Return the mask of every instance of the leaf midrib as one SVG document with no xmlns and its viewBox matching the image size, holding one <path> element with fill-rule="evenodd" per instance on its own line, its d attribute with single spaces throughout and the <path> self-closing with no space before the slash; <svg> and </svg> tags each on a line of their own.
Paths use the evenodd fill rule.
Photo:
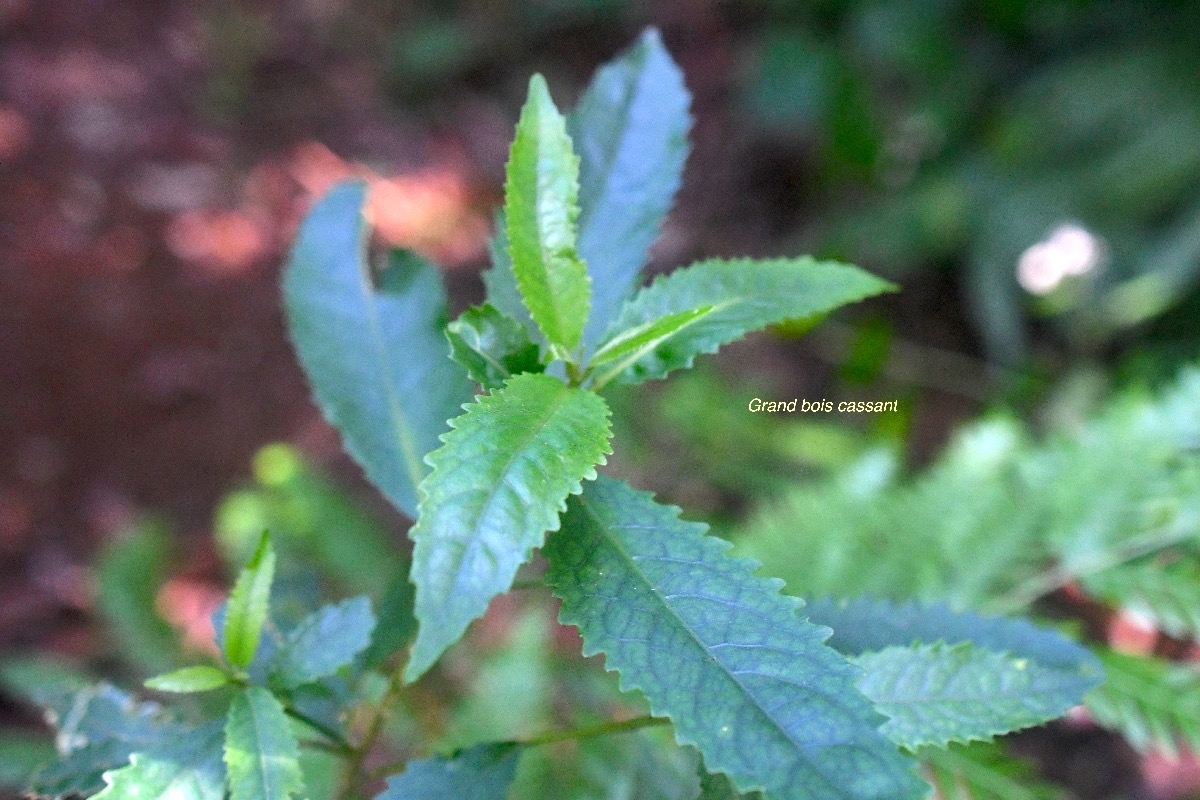
<svg viewBox="0 0 1200 800">
<path fill-rule="evenodd" d="M 276 796 L 270 791 L 273 785 L 268 779 L 267 757 L 262 744 L 263 740 L 259 723 L 259 715 L 252 695 L 248 691 L 245 697 L 249 709 L 251 725 L 254 731 L 255 741 L 258 745 L 257 750 L 258 755 L 260 782 L 262 786 L 264 799 Z"/>
<path fill-rule="evenodd" d="M 745 697 L 749 698 L 754 709 L 766 719 L 799 752 L 809 752 L 776 719 L 773 714 L 763 708 L 758 699 L 730 668 L 714 654 L 710 650 L 670 604 L 663 600 L 661 604 L 692 641 L 714 662 L 720 666 L 722 672 L 729 681 L 736 685 Z M 640 526 L 607 526 L 582 501 L 580 505 L 599 528 L 603 535 L 616 549 L 629 566 L 631 570 L 654 596 L 662 597 L 658 590 L 644 575 L 633 556 L 627 551 L 617 537 L 610 535 L 611 530 L 637 530 Z M 807 763 L 818 776 L 832 789 L 847 800 L 856 800 L 850 795 L 843 794 L 840 787 L 829 779 L 814 760 L 806 759 Z M 742 791 L 771 791 L 769 786 L 742 788 Z"/>
</svg>

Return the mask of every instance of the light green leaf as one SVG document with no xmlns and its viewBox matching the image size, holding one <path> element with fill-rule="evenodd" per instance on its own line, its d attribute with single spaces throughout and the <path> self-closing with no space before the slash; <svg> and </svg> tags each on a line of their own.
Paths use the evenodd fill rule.
<svg viewBox="0 0 1200 800">
<path fill-rule="evenodd" d="M 245 670 L 254 660 L 263 627 L 267 619 L 271 587 L 273 581 L 276 559 L 268 534 L 264 533 L 256 553 L 236 581 L 227 604 L 224 621 L 222 646 L 229 664 Z"/>
<path fill-rule="evenodd" d="M 551 376 L 527 374 L 511 377 L 503 388 L 481 398 L 453 423 L 454 429 L 443 437 L 444 445 L 428 457 L 433 471 L 421 487 L 424 494 L 418 521 L 410 532 L 414 545 L 412 576 L 416 589 L 415 613 L 419 623 L 418 635 L 404 675 L 409 682 L 423 674 L 448 646 L 458 640 L 472 620 L 483 614 L 492 598 L 510 588 L 517 569 L 543 541 L 546 531 L 559 529 L 559 514 L 567 497 L 579 491 L 583 480 L 595 477 L 595 465 L 604 464 L 611 434 L 606 403 L 592 392 L 567 386 Z"/>
<path fill-rule="evenodd" d="M 727 542 L 704 535 L 704 525 L 680 521 L 677 509 L 656 504 L 651 496 L 603 477 L 587 487 L 582 497 L 570 502 L 561 533 L 551 537 L 543 551 L 550 563 L 546 581 L 563 602 L 560 620 L 579 627 L 587 655 L 604 652 L 607 667 L 620 672 L 622 689 L 640 689 L 655 715 L 671 717 L 679 743 L 698 746 L 709 770 L 727 773 L 741 791 L 764 790 L 777 800 L 871 798 L 894 800 L 921 796 L 922 785 L 910 771 L 910 763 L 876 730 L 881 720 L 853 684 L 858 671 L 823 643 L 829 630 L 809 624 L 796 613 L 801 601 L 778 594 L 779 582 L 755 577 L 752 563 L 727 556 Z"/>
<path fill-rule="evenodd" d="M 1104 726 L 1117 730 L 1139 751 L 1159 750 L 1171 754 L 1177 754 L 1181 742 L 1193 750 L 1200 749 L 1200 672 L 1193 665 L 1172 663 L 1158 657 L 1133 655 L 1101 650 L 1099 655 L 1105 669 L 1106 681 L 1087 696 L 1087 708 L 1094 718 Z"/>
<path fill-rule="evenodd" d="M 137 660 L 149 671 L 166 670 L 178 664 L 180 652 L 178 635 L 158 612 L 156 602 L 158 593 L 167 578 L 170 564 L 170 537 L 162 525 L 154 521 L 146 520 L 135 525 L 125 537 L 107 546 L 96 564 L 97 600 L 98 606 L 120 642 L 123 655 Z"/>
<path fill-rule="evenodd" d="M 714 310 L 713 306 L 702 306 L 697 308 L 669 315 L 627 330 L 606 342 L 593 356 L 589 363 L 589 368 L 594 373 L 593 386 L 602 387 L 620 375 L 684 328 L 702 319 Z"/>
<path fill-rule="evenodd" d="M 578 105 L 567 117 L 567 128 L 580 159 L 579 186 L 578 250 L 592 279 L 592 307 L 584 338 L 587 345 L 595 345 L 634 286 L 680 183 L 688 148 L 690 98 L 682 74 L 663 45 L 657 30 L 647 29 L 632 48 L 598 70 Z"/>
<path fill-rule="evenodd" d="M 1039 627 L 1026 619 L 984 615 L 968 611 L 954 611 L 942 603 L 899 602 L 870 598 L 848 600 L 823 598 L 809 601 L 803 612 L 811 622 L 832 628 L 834 632 L 827 644 L 843 654 L 852 656 L 893 646 L 905 647 L 917 643 L 932 644 L 939 641 L 949 644 L 969 642 L 988 649 L 1035 660 L 1042 666 L 1078 672 L 1080 676 L 1099 682 L 1102 671 L 1098 660 L 1090 650 L 1054 630 Z"/>
<path fill-rule="evenodd" d="M 222 760 L 223 732 L 218 721 L 176 737 L 165 738 L 148 751 L 134 753 L 128 766 L 106 773 L 104 777 L 107 787 L 96 796 L 96 800 L 222 800 L 225 796 L 225 767 Z"/>
<path fill-rule="evenodd" d="M 942 800 L 1062 800 L 1068 796 L 1064 790 L 1041 779 L 1032 766 L 1008 754 L 1000 743 L 977 742 L 967 746 L 952 746 L 948 748 L 923 747 L 917 756 L 924 762 L 926 776 L 935 789 L 933 797 Z"/>
<path fill-rule="evenodd" d="M 181 693 L 204 692 L 230 684 L 229 676 L 221 670 L 207 665 L 197 665 L 183 668 L 153 677 L 145 681 L 145 687 L 160 692 Z"/>
<path fill-rule="evenodd" d="M 399 509 L 415 519 L 418 497 L 416 488 L 427 471 L 421 458 L 437 446 L 439 434 L 446 430 L 446 422 L 472 394 L 464 370 L 446 358 L 442 331 L 446 321 L 445 294 L 436 269 L 411 253 L 394 252 L 385 270 L 376 279 L 364 255 L 369 231 L 362 211 L 367 187 L 359 181 L 337 185 L 310 212 L 302 224 L 283 280 L 290 335 L 323 412 L 344 438 L 345 445 L 369 477 Z"/>
<path fill-rule="evenodd" d="M 272 667 L 272 674 L 284 687 L 291 689 L 332 674 L 353 661 L 355 657 L 369 646 L 376 621 L 367 598 L 359 597 L 324 607 L 304 619 L 287 635 Z"/>
<path fill-rule="evenodd" d="M 450 757 L 437 757 L 409 763 L 405 771 L 389 780 L 386 790 L 377 796 L 375 800 L 444 800 L 451 798 L 478 800 L 504 800 L 516 771 L 520 750 L 516 744 L 501 743 L 476 746 Z"/>
<path fill-rule="evenodd" d="M 489 254 L 492 266 L 483 272 L 482 276 L 486 291 L 487 302 L 503 313 L 520 323 L 532 341 L 544 342 L 544 336 L 533 321 L 523 300 L 514 275 L 507 230 L 507 218 L 502 207 L 495 211 L 493 238 L 489 241 Z"/>
<path fill-rule="evenodd" d="M 544 79 L 536 74 L 530 82 L 528 99 L 521 112 L 507 170 L 505 209 L 512 267 L 522 298 L 532 317 L 560 358 L 568 358 L 580 343 L 590 307 L 590 278 L 576 251 L 576 225 L 579 163 L 565 129 L 565 121 L 554 105 Z"/>
<path fill-rule="evenodd" d="M 911 749 L 924 745 L 944 746 L 951 742 L 985 740 L 1004 733 L 1039 724 L 1058 717 L 1082 701 L 1084 693 L 1096 684 L 1095 679 L 1083 679 L 1076 673 L 1046 667 L 1031 659 L 990 651 L 966 642 L 954 645 L 939 643 L 909 647 L 897 646 L 859 656 L 854 661 L 865 671 L 857 686 L 889 720 L 881 730 L 898 745 Z"/>
<path fill-rule="evenodd" d="M 629 384 L 662 377 L 674 369 L 690 366 L 696 355 L 714 352 L 722 345 L 739 339 L 749 332 L 792 319 L 808 318 L 892 288 L 890 284 L 849 265 L 806 258 L 761 260 L 747 259 L 702 261 L 658 279 L 626 302 L 608 333 L 605 344 L 664 317 L 708 306 L 713 310 L 665 338 L 618 377 Z"/>
<path fill-rule="evenodd" d="M 227 767 L 231 800 L 288 800 L 304 791 L 297 744 L 292 734 L 283 708 L 270 692 L 260 687 L 250 687 L 235 696 L 230 707 L 225 727 L 224 761 Z"/>
<path fill-rule="evenodd" d="M 532 341 L 521 323 L 487 303 L 467 310 L 448 326 L 446 334 L 450 344 L 452 358 L 466 369 L 472 379 L 488 390 L 500 387 L 506 378 L 521 373 L 542 371 L 537 344 Z"/>
</svg>

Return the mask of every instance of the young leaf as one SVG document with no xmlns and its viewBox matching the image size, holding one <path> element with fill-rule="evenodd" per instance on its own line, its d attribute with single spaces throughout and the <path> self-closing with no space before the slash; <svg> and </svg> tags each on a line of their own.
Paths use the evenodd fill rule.
<svg viewBox="0 0 1200 800">
<path fill-rule="evenodd" d="M 323 412 L 344 438 L 345 445 L 369 477 L 400 510 L 415 519 L 418 498 L 416 487 L 427 472 L 421 458 L 437 446 L 439 434 L 446 430 L 446 422 L 471 395 L 471 387 L 461 367 L 444 357 L 445 294 L 436 269 L 411 253 L 395 252 L 383 274 L 375 281 L 364 254 L 368 230 L 362 211 L 367 187 L 359 181 L 340 184 L 313 207 L 300 228 L 283 283 L 291 338 Z"/>
<path fill-rule="evenodd" d="M 1032 660 L 980 648 L 966 641 L 957 645 L 935 644 L 909 647 L 897 646 L 859 656 L 854 661 L 865 671 L 857 686 L 889 720 L 881 731 L 896 744 L 911 749 L 924 745 L 944 746 L 949 743 L 981 740 L 1055 719 L 1082 701 L 1084 693 L 1096 683 L 1067 671 L 1047 668 Z"/>
<path fill-rule="evenodd" d="M 273 582 L 276 558 L 268 534 L 264 533 L 254 556 L 238 577 L 227 604 L 223 629 L 223 647 L 225 655 L 230 664 L 241 669 L 246 669 L 253 662 L 263 627 L 267 619 L 271 586 Z"/>
<path fill-rule="evenodd" d="M 519 322 L 488 303 L 467 310 L 448 326 L 446 334 L 450 344 L 452 358 L 464 367 L 472 379 L 488 390 L 499 388 L 509 376 L 529 372 L 542 372 L 542 366 L 539 361 L 539 349 Z"/>
<path fill-rule="evenodd" d="M 521 748 L 509 742 L 476 746 L 450 757 L 436 757 L 420 761 L 410 762 L 404 772 L 389 779 L 387 787 L 375 800 L 443 800 L 450 798 L 477 800 L 504 800 L 515 775 Z"/>
<path fill-rule="evenodd" d="M 332 674 L 342 667 L 352 662 L 357 655 L 369 646 L 376 621 L 367 598 L 358 597 L 325 607 L 305 618 L 287 635 L 272 667 L 272 674 L 285 688 L 292 689 Z"/>
<path fill-rule="evenodd" d="M 1043 666 L 1074 671 L 1099 683 L 1102 671 L 1098 660 L 1090 650 L 1053 630 L 1038 627 L 1026 619 L 983 615 L 968 611 L 953 611 L 942 603 L 897 602 L 872 598 L 846 600 L 824 598 L 810 601 L 803 611 L 810 621 L 834 629 L 827 645 L 845 654 L 852 656 L 893 646 L 907 646 L 917 643 L 931 644 L 939 641 L 951 644 L 970 642 L 987 649 L 1035 660 Z"/>
<path fill-rule="evenodd" d="M 133 753 L 128 766 L 105 773 L 106 788 L 96 796 L 95 800 L 148 800 L 152 798 L 165 798 L 171 800 L 222 800 L 225 796 L 225 768 L 222 758 L 223 731 L 220 722 L 214 722 L 176 737 L 165 737 L 146 752 Z"/>
<path fill-rule="evenodd" d="M 602 348 L 611 341 L 628 336 L 627 332 L 668 316 L 711 305 L 712 311 L 666 336 L 618 377 L 629 384 L 662 377 L 674 369 L 690 366 L 696 355 L 714 352 L 722 345 L 739 339 L 749 332 L 791 319 L 810 317 L 890 289 L 890 284 L 852 266 L 834 262 L 821 262 L 807 258 L 759 260 L 747 259 L 703 261 L 660 278 L 627 301 L 610 329 Z"/>
<path fill-rule="evenodd" d="M 174 693 L 188 693 L 209 691 L 230 684 L 229 676 L 221 670 L 207 665 L 197 665 L 179 669 L 153 677 L 145 681 L 145 687 L 156 691 Z"/>
<path fill-rule="evenodd" d="M 680 521 L 677 509 L 656 504 L 650 496 L 616 481 L 600 478 L 569 504 L 562 532 L 549 540 L 543 552 L 550 561 L 546 580 L 562 602 L 561 621 L 579 627 L 587 655 L 604 652 L 608 669 L 620 671 L 622 689 L 641 689 L 655 715 L 671 717 L 679 743 L 698 746 L 709 769 L 726 773 L 741 791 L 763 790 L 778 800 L 919 797 L 923 791 L 907 760 L 876 729 L 881 720 L 854 685 L 857 670 L 823 643 L 829 630 L 809 624 L 796 613 L 801 601 L 778 594 L 779 582 L 754 577 L 752 563 L 727 556 L 728 543 L 705 535 L 705 525 Z"/>
<path fill-rule="evenodd" d="M 527 374 L 511 377 L 503 388 L 481 398 L 453 423 L 453 429 L 443 437 L 444 445 L 428 457 L 433 470 L 421 487 L 424 494 L 418 521 L 410 532 L 414 545 L 412 576 L 416 589 L 417 638 L 404 674 L 411 682 L 423 674 L 447 647 L 459 639 L 471 621 L 484 613 L 491 599 L 509 588 L 517 569 L 542 542 L 547 530 L 557 530 L 565 498 L 579 491 L 583 480 L 595 477 L 595 468 L 610 451 L 609 409 L 597 394 L 567 386 L 551 376 Z"/>
<path fill-rule="evenodd" d="M 304 791 L 303 777 L 300 769 L 298 748 L 282 706 L 270 692 L 260 687 L 250 687 L 236 695 L 230 707 L 225 727 L 224 761 L 227 768 L 231 800 L 288 800 Z"/>
<path fill-rule="evenodd" d="M 489 253 L 492 266 L 483 272 L 482 278 L 485 285 L 487 302 L 500 311 L 520 323 L 532 341 L 544 343 L 544 337 L 530 316 L 528 308 L 524 304 L 514 273 L 507 231 L 507 218 L 502 208 L 497 208 L 494 218 L 494 233 L 489 243 Z"/>
<path fill-rule="evenodd" d="M 507 170 L 505 208 L 512 266 L 522 298 L 532 317 L 559 357 L 566 358 L 580 344 L 590 305 L 590 282 L 587 270 L 576 251 L 576 228 L 579 161 L 573 152 L 564 121 L 552 101 L 545 80 L 537 74 L 530 81 L 528 98 L 521 112 Z"/>
<path fill-rule="evenodd" d="M 589 362 L 589 369 L 595 373 L 593 380 L 595 386 L 602 387 L 628 369 L 684 328 L 702 319 L 714 310 L 714 306 L 702 306 L 698 308 L 669 315 L 654 321 L 632 328 L 609 340 L 593 356 Z"/>
<path fill-rule="evenodd" d="M 589 347 L 597 342 L 634 285 L 678 189 L 688 148 L 690 98 L 681 72 L 665 48 L 656 29 L 648 29 L 634 46 L 598 71 L 576 108 L 567 117 L 567 127 L 580 159 L 579 186 L 578 250 L 593 281 L 592 307 L 584 338 Z"/>
</svg>

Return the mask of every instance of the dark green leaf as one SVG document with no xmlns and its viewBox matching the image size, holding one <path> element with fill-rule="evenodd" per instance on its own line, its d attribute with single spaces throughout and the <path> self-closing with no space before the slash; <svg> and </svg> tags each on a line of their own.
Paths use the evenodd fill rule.
<svg viewBox="0 0 1200 800">
<path fill-rule="evenodd" d="M 1181 742 L 1193 750 L 1200 749 L 1200 673 L 1192 665 L 1172 663 L 1154 656 L 1138 656 L 1102 650 L 1098 653 L 1105 669 L 1106 681 L 1087 696 L 1087 708 L 1098 722 L 1123 734 L 1132 746 L 1141 751 L 1160 750 L 1172 754 L 1177 753 Z"/>
<path fill-rule="evenodd" d="M 375 800 L 446 800 L 453 797 L 463 800 L 504 800 L 516 771 L 520 748 L 513 744 L 489 744 L 477 746 L 461 752 L 452 757 L 437 757 L 409 763 L 404 773 L 390 779 L 384 792 L 377 796 Z"/>
<path fill-rule="evenodd" d="M 543 371 L 539 359 L 539 349 L 519 322 L 487 303 L 467 310 L 448 326 L 446 334 L 450 344 L 452 358 L 465 368 L 472 379 L 488 390 L 500 387 L 506 378 L 521 373 Z"/>
<path fill-rule="evenodd" d="M 704 535 L 704 525 L 680 521 L 677 509 L 657 505 L 649 495 L 602 477 L 570 503 L 561 534 L 551 537 L 543 551 L 550 562 L 547 581 L 563 602 L 560 620 L 580 628 L 587 655 L 604 652 L 608 668 L 620 671 L 623 688 L 642 690 L 656 715 L 671 717 L 680 743 L 698 746 L 710 770 L 725 772 L 742 791 L 763 789 L 774 798 L 889 798 L 918 797 L 922 790 L 906 759 L 876 729 L 881 720 L 854 685 L 857 670 L 823 643 L 829 630 L 805 622 L 797 613 L 800 601 L 778 594 L 779 582 L 754 577 L 752 563 L 727 556 L 727 542 Z"/>
<path fill-rule="evenodd" d="M 528 99 L 521 113 L 508 165 L 505 192 L 505 209 L 512 267 L 522 298 L 532 317 L 559 357 L 566 358 L 580 344 L 590 305 L 590 278 L 576 251 L 576 225 L 579 163 L 565 129 L 565 121 L 554 105 L 544 79 L 536 74 L 530 82 Z"/>
<path fill-rule="evenodd" d="M 39 767 L 53 760 L 57 755 L 52 741 L 32 731 L 12 727 L 0 732 L 0 787 L 17 788 L 25 788 Z"/>
<path fill-rule="evenodd" d="M 236 695 L 230 707 L 225 727 L 224 761 L 227 768 L 231 800 L 288 800 L 304 791 L 303 777 L 300 769 L 298 748 L 283 708 L 270 692 L 260 687 L 250 687 Z"/>
<path fill-rule="evenodd" d="M 665 317 L 710 306 L 713 310 L 660 340 L 654 348 L 620 375 L 620 381 L 634 383 L 662 377 L 674 369 L 690 366 L 697 355 L 712 352 L 754 330 L 785 321 L 811 317 L 890 289 L 890 284 L 849 265 L 833 262 L 819 262 L 806 257 L 793 259 L 754 260 L 748 259 L 703 261 L 660 278 L 625 302 L 605 339 L 609 341 L 626 336 L 628 332 Z"/>
<path fill-rule="evenodd" d="M 967 746 L 952 746 L 946 749 L 933 747 L 923 748 L 918 754 L 924 763 L 927 778 L 936 789 L 933 797 L 957 800 L 1061 800 L 1068 796 L 1066 792 L 1040 778 L 1032 766 L 1007 754 L 1001 744 L 977 742 Z"/>
<path fill-rule="evenodd" d="M 906 748 L 980 740 L 1050 721 L 1082 702 L 1084 693 L 1098 682 L 1096 677 L 1082 677 L 1078 673 L 1046 667 L 1032 660 L 980 648 L 968 642 L 953 645 L 937 644 L 892 647 L 859 656 L 853 660 L 865 671 L 857 686 L 889 720 L 881 730 L 893 741 Z"/>
<path fill-rule="evenodd" d="M 679 186 L 688 148 L 690 98 L 681 72 L 664 47 L 657 31 L 649 28 L 632 48 L 599 70 L 575 109 L 567 117 L 567 127 L 580 159 L 579 186 L 580 207 L 578 249 L 592 279 L 592 308 L 584 339 L 589 346 L 596 343 L 633 287 Z"/>
<path fill-rule="evenodd" d="M 155 691 L 177 693 L 185 693 L 209 691 L 229 684 L 230 680 L 226 673 L 214 667 L 205 665 L 198 665 L 183 668 L 153 677 L 145 682 L 146 687 Z"/>
<path fill-rule="evenodd" d="M 409 578 L 409 570 L 405 569 L 402 573 L 396 574 L 379 604 L 378 621 L 373 631 L 371 643 L 365 654 L 365 664 L 369 667 L 377 666 L 406 645 L 417 630 L 417 621 L 414 613 L 415 599 L 415 588 Z"/>
<path fill-rule="evenodd" d="M 300 229 L 285 276 L 284 288 L 291 336 L 322 411 L 344 437 L 346 447 L 384 494 L 400 509 L 415 519 L 418 498 L 416 487 L 427 472 L 421 458 L 435 448 L 448 420 L 471 395 L 471 387 L 461 368 L 444 357 L 445 294 L 435 268 L 410 253 L 395 253 L 383 274 L 375 281 L 364 254 L 368 231 L 362 212 L 366 189 L 361 182 L 338 185 L 310 211 Z"/>
<path fill-rule="evenodd" d="M 668 732 L 644 730 L 581 740 L 572 748 L 528 748 L 522 757 L 508 797 L 525 800 L 696 800 L 699 789 L 697 771 L 698 756 L 693 748 L 682 748 L 674 744 Z"/>
<path fill-rule="evenodd" d="M 511 377 L 504 388 L 478 399 L 444 438 L 445 445 L 428 457 L 433 470 L 422 486 L 424 496 L 418 521 L 409 533 L 415 544 L 412 575 L 416 590 L 417 639 L 404 676 L 410 681 L 420 677 L 448 646 L 458 640 L 472 620 L 483 614 L 492 598 L 509 589 L 517 569 L 542 542 L 546 531 L 558 529 L 560 512 L 568 495 L 579 492 L 582 481 L 595 475 L 595 466 L 610 452 L 608 410 L 602 398 L 588 391 L 569 387 L 551 376 L 527 374 Z"/>
<path fill-rule="evenodd" d="M 342 667 L 352 662 L 356 656 L 368 647 L 376 621 L 367 598 L 359 597 L 324 607 L 303 620 L 285 636 L 282 646 L 273 665 L 273 674 L 284 687 L 291 689 L 332 674 Z"/>
<path fill-rule="evenodd" d="M 105 774 L 106 788 L 96 796 L 96 800 L 221 800 L 225 797 L 225 767 L 222 761 L 223 732 L 220 723 L 216 722 L 179 736 L 163 739 L 148 751 L 134 753 L 128 766 Z"/>
<path fill-rule="evenodd" d="M 264 533 L 254 556 L 239 576 L 231 593 L 226 609 L 223 630 L 223 650 L 230 664 L 245 670 L 254 660 L 262 630 L 268 615 L 271 586 L 273 582 L 276 558 L 268 535 Z"/>
</svg>

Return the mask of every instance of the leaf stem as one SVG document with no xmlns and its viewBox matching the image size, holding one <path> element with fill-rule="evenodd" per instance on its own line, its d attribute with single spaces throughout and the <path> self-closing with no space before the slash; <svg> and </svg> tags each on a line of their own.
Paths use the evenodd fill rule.
<svg viewBox="0 0 1200 800">
<path fill-rule="evenodd" d="M 358 777 L 362 773 L 365 760 L 373 749 L 381 733 L 389 711 L 399 698 L 404 688 L 403 677 L 404 664 L 400 663 L 391 674 L 387 691 L 372 711 L 367 724 L 366 732 L 356 746 L 352 747 L 343 772 L 340 789 L 335 797 L 345 800 L 352 798 Z"/>
<path fill-rule="evenodd" d="M 582 740 L 610 734 L 627 732 L 647 727 L 670 724 L 670 719 L 650 716 L 643 716 L 620 721 L 610 721 L 566 730 L 545 732 L 516 742 L 527 747 L 533 747 L 568 740 Z"/>
<path fill-rule="evenodd" d="M 335 751 L 343 755 L 350 755 L 354 749 L 346 739 L 336 730 L 292 707 L 285 707 L 285 714 L 301 722 L 326 737 L 335 747 Z"/>
</svg>

